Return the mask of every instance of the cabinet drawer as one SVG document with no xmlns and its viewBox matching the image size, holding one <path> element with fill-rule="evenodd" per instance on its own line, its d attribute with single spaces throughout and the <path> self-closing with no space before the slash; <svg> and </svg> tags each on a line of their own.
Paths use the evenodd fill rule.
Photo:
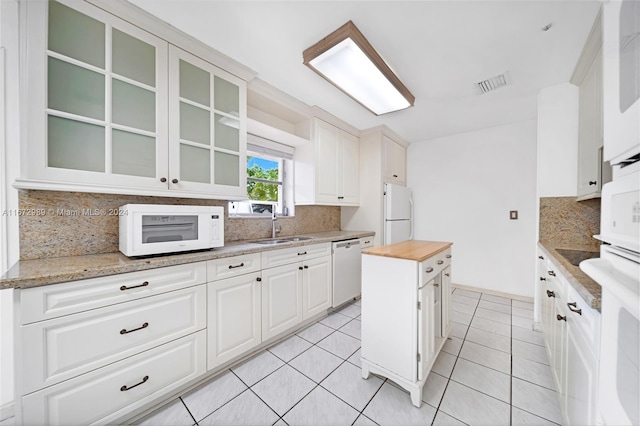
<svg viewBox="0 0 640 426">
<path fill-rule="evenodd" d="M 163 293 L 178 289 L 206 283 L 206 266 L 205 262 L 180 265 L 90 279 L 20 290 L 21 308 L 21 325 L 80 312 Z"/>
<path fill-rule="evenodd" d="M 23 381 L 25 393 L 32 392 L 45 386 L 49 386 L 191 333 L 206 327 L 206 288 L 204 284 L 194 287 L 180 290 L 144 299 L 32 324 L 22 327 Z"/>
<path fill-rule="evenodd" d="M 439 253 L 435 256 L 436 258 L 436 265 L 441 269 L 443 269 L 450 265 L 451 265 L 451 259 L 452 257 L 451 248 L 449 248 Z"/>
<path fill-rule="evenodd" d="M 309 259 L 327 255 L 331 255 L 331 243 L 323 243 L 321 244 L 317 244 L 294 247 L 280 249 L 262 252 L 262 268 L 264 269 L 293 263 Z"/>
<path fill-rule="evenodd" d="M 204 330 L 75 378 L 23 397 L 22 403 L 23 425 L 71 425 L 112 424 L 136 409 L 197 378 L 206 372 L 206 337 Z"/>
<path fill-rule="evenodd" d="M 442 267 L 436 264 L 437 260 L 435 256 L 422 261 L 419 265 L 420 270 L 419 273 L 419 281 L 418 286 L 422 286 L 427 283 L 440 273 Z"/>
<path fill-rule="evenodd" d="M 358 239 L 360 240 L 360 244 L 361 250 L 372 247 L 374 244 L 374 237 L 372 236 L 370 237 L 365 237 Z"/>
<path fill-rule="evenodd" d="M 209 282 L 245 274 L 259 271 L 261 268 L 261 257 L 260 253 L 254 253 L 252 254 L 242 255 L 223 258 L 207 261 L 207 281 Z"/>
<path fill-rule="evenodd" d="M 567 309 L 567 321 L 572 333 L 576 332 L 581 334 L 583 339 L 588 345 L 595 357 L 599 359 L 600 337 L 600 330 L 601 314 L 591 308 L 578 294 L 571 286 L 567 284 L 568 287 L 565 305 Z"/>
</svg>

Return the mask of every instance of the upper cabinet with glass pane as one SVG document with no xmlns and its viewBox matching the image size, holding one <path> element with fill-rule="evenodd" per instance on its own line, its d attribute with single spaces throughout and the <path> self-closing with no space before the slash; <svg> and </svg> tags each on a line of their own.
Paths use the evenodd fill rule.
<svg viewBox="0 0 640 426">
<path fill-rule="evenodd" d="M 244 168 L 246 144 L 246 85 L 245 81 L 183 51 L 145 30 L 127 15 L 125 20 L 81 0 L 58 0 L 45 2 L 25 2 L 27 25 L 28 96 L 29 126 L 24 129 L 28 142 L 28 155 L 23 157 L 23 176 L 15 185 L 22 188 L 59 189 L 82 191 L 217 198 L 243 198 L 246 175 Z M 202 58 L 202 46 L 197 46 L 198 52 Z M 162 28 L 163 38 L 169 34 Z"/>
<path fill-rule="evenodd" d="M 170 155 L 169 171 L 173 184 L 189 191 L 208 191 L 221 192 L 240 197 L 246 196 L 246 119 L 246 85 L 244 81 L 182 50 L 170 45 L 169 52 L 169 79 L 170 119 L 169 123 Z"/>
</svg>

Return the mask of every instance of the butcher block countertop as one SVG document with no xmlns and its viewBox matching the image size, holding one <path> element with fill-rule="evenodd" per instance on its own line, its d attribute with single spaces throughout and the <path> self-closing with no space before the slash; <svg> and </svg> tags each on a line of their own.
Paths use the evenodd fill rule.
<svg viewBox="0 0 640 426">
<path fill-rule="evenodd" d="M 421 262 L 448 248 L 454 243 L 448 242 L 413 240 L 408 240 L 402 242 L 381 246 L 377 246 L 363 251 L 363 254 L 373 255 L 411 260 Z"/>
</svg>

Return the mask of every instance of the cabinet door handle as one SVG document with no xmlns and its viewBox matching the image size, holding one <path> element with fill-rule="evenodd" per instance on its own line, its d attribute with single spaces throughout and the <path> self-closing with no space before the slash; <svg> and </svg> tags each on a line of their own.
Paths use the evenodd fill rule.
<svg viewBox="0 0 640 426">
<path fill-rule="evenodd" d="M 244 265 L 243 261 L 241 264 L 237 265 L 229 265 L 229 269 L 239 268 L 244 266 Z"/>
<path fill-rule="evenodd" d="M 341 200 L 342 199 L 344 199 L 344 196 L 338 196 L 337 198 Z"/>
<path fill-rule="evenodd" d="M 160 177 L 160 181 L 163 183 L 166 183 L 167 182 L 167 178 L 166 177 L 162 177 L 161 179 Z"/>
<path fill-rule="evenodd" d="M 262 278 L 261 277 L 257 277 L 256 280 L 256 281 L 261 282 L 262 280 Z"/>
<path fill-rule="evenodd" d="M 120 388 L 120 391 L 127 391 L 136 387 L 148 381 L 149 377 L 150 376 L 144 376 L 142 380 L 138 383 L 132 386 L 127 386 L 125 385 Z"/>
<path fill-rule="evenodd" d="M 562 316 L 559 314 L 557 314 L 556 319 L 559 321 L 565 321 L 566 323 L 566 316 Z"/>
<path fill-rule="evenodd" d="M 299 270 L 303 270 L 303 267 L 301 266 L 300 265 Z"/>
<path fill-rule="evenodd" d="M 555 299 L 555 292 L 550 290 L 547 290 L 546 293 L 548 297 L 554 297 Z"/>
<path fill-rule="evenodd" d="M 598 184 L 597 183 L 597 181 L 590 181 L 588 182 L 590 186 Z"/>
<path fill-rule="evenodd" d="M 550 276 L 554 276 L 555 277 L 556 275 L 554 271 L 553 270 L 549 270 L 548 273 Z"/>
<path fill-rule="evenodd" d="M 439 265 L 441 265 L 445 262 L 442 260 L 438 260 L 437 263 Z"/>
<path fill-rule="evenodd" d="M 439 287 L 439 283 L 434 283 L 434 287 Z"/>
<path fill-rule="evenodd" d="M 452 257 L 452 255 L 451 254 L 447 254 L 445 257 L 448 259 Z"/>
<path fill-rule="evenodd" d="M 431 267 L 427 267 L 425 271 L 426 273 L 430 273 L 433 272 L 434 269 Z"/>
<path fill-rule="evenodd" d="M 298 253 L 298 256 L 305 255 L 308 253 L 305 251 L 306 252 Z"/>
<path fill-rule="evenodd" d="M 451 275 L 448 273 L 443 274 L 448 277 Z"/>
<path fill-rule="evenodd" d="M 577 307 L 577 302 L 569 302 L 571 303 L 567 303 L 567 305 L 571 311 L 580 315 L 582 315 L 582 310 L 580 309 L 576 309 Z"/>
<path fill-rule="evenodd" d="M 539 277 L 540 281 L 546 281 L 546 278 L 544 277 Z"/>
<path fill-rule="evenodd" d="M 544 260 L 544 257 L 542 256 L 538 256 L 538 259 L 543 260 Z"/>
<path fill-rule="evenodd" d="M 397 174 L 393 174 L 393 175 L 394 178 L 398 178 L 398 175 Z"/>
<path fill-rule="evenodd" d="M 124 329 L 120 330 L 120 334 L 122 335 L 141 330 L 148 327 L 149 325 L 148 321 L 147 323 L 146 321 L 143 325 L 137 328 L 129 330 Z"/>
<path fill-rule="evenodd" d="M 308 269 L 309 268 L 308 265 L 304 265 L 304 269 Z"/>
<path fill-rule="evenodd" d="M 124 285 L 120 287 L 120 290 L 123 291 L 136 288 L 148 286 L 149 284 L 149 282 L 148 281 L 144 281 L 142 284 L 134 286 L 124 286 Z"/>
<path fill-rule="evenodd" d="M 177 184 L 179 182 L 178 179 L 174 179 L 176 178 L 172 179 L 172 181 L 170 181 L 174 184 Z"/>
</svg>

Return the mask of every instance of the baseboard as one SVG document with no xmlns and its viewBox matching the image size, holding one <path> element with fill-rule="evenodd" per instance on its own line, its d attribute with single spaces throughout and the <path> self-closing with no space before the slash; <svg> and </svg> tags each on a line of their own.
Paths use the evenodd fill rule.
<svg viewBox="0 0 640 426">
<path fill-rule="evenodd" d="M 535 302 L 533 298 L 524 296 L 506 293 L 482 288 L 464 285 L 452 283 L 452 287 L 472 291 L 479 292 L 496 296 L 508 298 L 531 303 Z"/>
<path fill-rule="evenodd" d="M 14 402 L 10 402 L 2 406 L 0 406 L 0 422 L 12 417 L 14 417 L 15 413 L 15 409 Z"/>
</svg>

